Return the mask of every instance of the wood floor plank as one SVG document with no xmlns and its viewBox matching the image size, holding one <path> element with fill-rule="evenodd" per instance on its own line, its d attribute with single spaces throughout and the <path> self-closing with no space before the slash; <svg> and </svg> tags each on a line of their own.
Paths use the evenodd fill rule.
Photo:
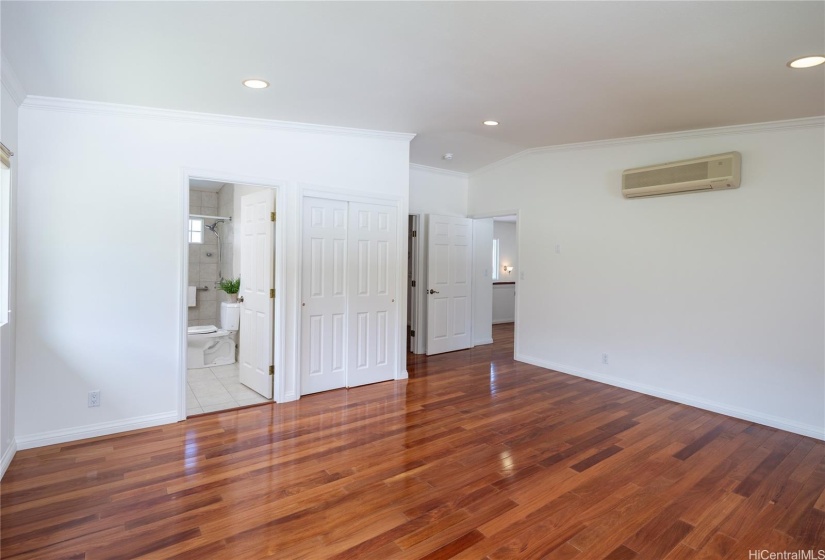
<svg viewBox="0 0 825 560">
<path fill-rule="evenodd" d="M 723 426 L 717 426 L 701 436 L 674 455 L 677 459 L 684 460 L 691 456 L 721 434 L 723 429 Z"/>
<path fill-rule="evenodd" d="M 621 545 L 615 549 L 605 556 L 605 560 L 632 560 L 637 557 L 637 553 L 623 545 Z"/>
<path fill-rule="evenodd" d="M 715 533 L 699 551 L 698 559 L 703 560 L 722 560 L 728 556 L 737 543 L 736 540 L 722 533 Z"/>
<path fill-rule="evenodd" d="M 456 558 L 466 560 L 505 558 L 554 560 L 746 558 L 750 549 L 793 550 L 825 546 L 825 443 L 804 437 L 514 361 L 512 325 L 495 325 L 494 344 L 439 356 L 408 356 L 409 379 L 311 395 L 295 402 L 197 416 L 181 423 L 18 452 L 0 484 L 0 557 L 18 560 L 87 560 L 120 558 L 250 560 L 272 557 L 286 560 Z"/>
</svg>

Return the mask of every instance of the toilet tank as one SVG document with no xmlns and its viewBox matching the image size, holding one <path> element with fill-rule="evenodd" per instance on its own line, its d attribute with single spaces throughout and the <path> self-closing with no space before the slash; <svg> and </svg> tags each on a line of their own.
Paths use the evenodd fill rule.
<svg viewBox="0 0 825 560">
<path fill-rule="evenodd" d="M 235 331 L 239 330 L 240 310 L 240 303 L 221 302 L 220 321 L 220 328 L 231 331 Z"/>
</svg>

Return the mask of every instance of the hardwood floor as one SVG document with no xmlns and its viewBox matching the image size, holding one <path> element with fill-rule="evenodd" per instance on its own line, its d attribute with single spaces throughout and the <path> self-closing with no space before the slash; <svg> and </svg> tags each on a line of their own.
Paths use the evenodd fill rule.
<svg viewBox="0 0 825 560">
<path fill-rule="evenodd" d="M 512 325 L 494 326 L 496 344 L 430 358 L 413 356 L 408 367 L 411 379 L 309 396 L 294 403 L 261 406 L 197 417 L 178 424 L 17 453 L 2 483 L 0 555 L 7 559 L 187 558 L 196 559 L 325 558 L 600 559 L 747 559 L 749 550 L 789 551 L 825 548 L 825 443 L 820 441 L 512 361 Z"/>
</svg>

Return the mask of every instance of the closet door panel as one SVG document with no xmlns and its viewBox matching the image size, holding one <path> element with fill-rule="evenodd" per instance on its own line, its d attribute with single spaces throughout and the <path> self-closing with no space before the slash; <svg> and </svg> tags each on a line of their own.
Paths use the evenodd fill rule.
<svg viewBox="0 0 825 560">
<path fill-rule="evenodd" d="M 350 287 L 348 302 L 349 331 L 353 339 L 349 347 L 347 386 L 354 386 L 394 379 L 397 351 L 397 313 L 396 274 L 397 250 L 397 208 L 389 206 L 359 203 L 350 203 L 348 241 L 350 259 L 348 265 Z"/>
<path fill-rule="evenodd" d="M 313 198 L 305 198 L 303 212 L 302 256 L 301 394 L 308 394 L 346 386 L 347 364 L 346 360 L 347 332 L 345 325 L 347 310 L 347 202 Z"/>
</svg>

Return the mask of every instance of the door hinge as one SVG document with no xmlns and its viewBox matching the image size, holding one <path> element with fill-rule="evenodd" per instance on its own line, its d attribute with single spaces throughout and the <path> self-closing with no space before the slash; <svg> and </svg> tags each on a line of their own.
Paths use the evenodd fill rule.
<svg viewBox="0 0 825 560">
<path fill-rule="evenodd" d="M 414 229 L 412 232 L 412 236 L 413 238 L 417 237 L 417 233 Z"/>
<path fill-rule="evenodd" d="M 270 289 L 270 298 L 275 298 L 275 289 L 273 288 L 274 289 Z"/>
<path fill-rule="evenodd" d="M 412 287 L 416 287 L 416 281 L 414 280 L 412 280 L 411 285 Z"/>
<path fill-rule="evenodd" d="M 410 336 L 413 337 L 415 337 L 415 331 L 413 330 L 410 331 Z"/>
<path fill-rule="evenodd" d="M 274 375 L 274 365 L 270 365 L 269 368 L 269 375 Z"/>
<path fill-rule="evenodd" d="M 271 221 L 274 222 L 276 221 L 276 212 L 271 212 Z"/>
</svg>

